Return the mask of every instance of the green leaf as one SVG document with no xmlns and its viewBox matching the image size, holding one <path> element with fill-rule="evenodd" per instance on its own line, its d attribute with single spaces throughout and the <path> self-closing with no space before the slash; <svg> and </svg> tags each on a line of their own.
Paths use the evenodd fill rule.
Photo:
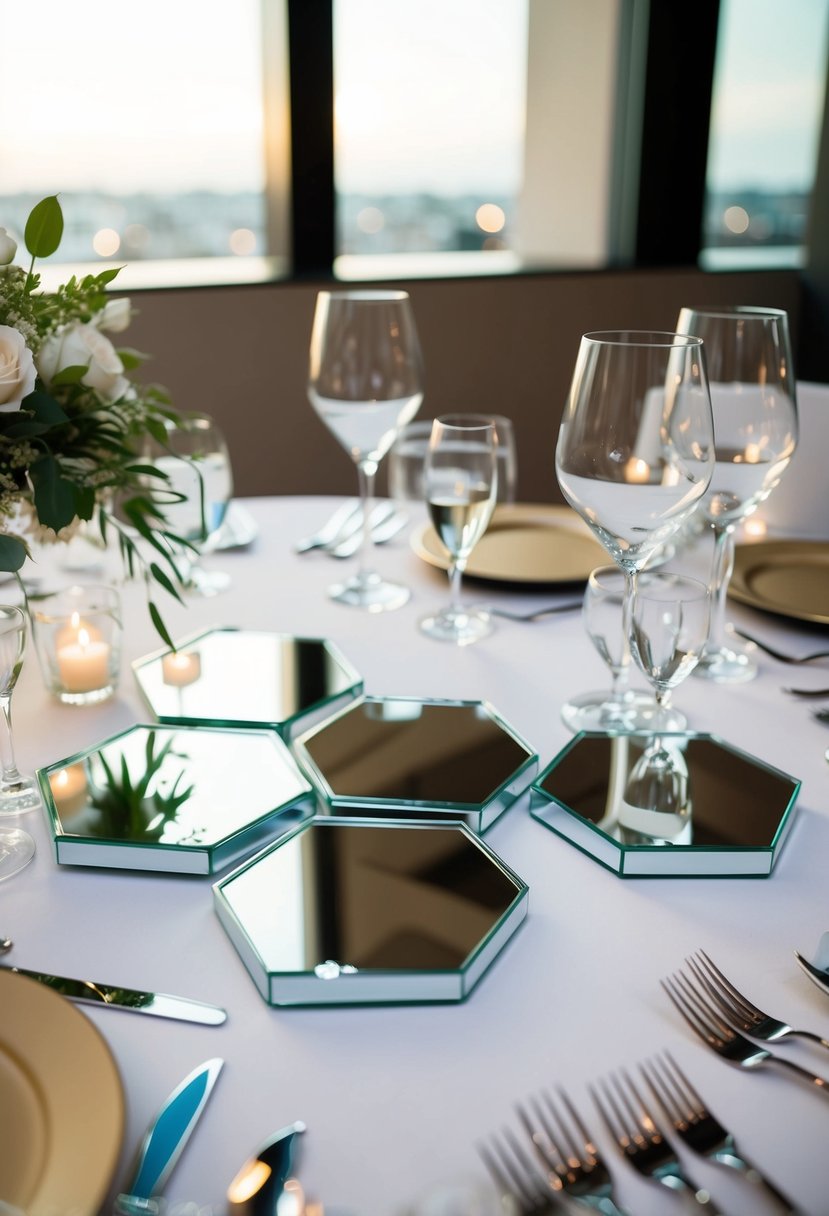
<svg viewBox="0 0 829 1216">
<path fill-rule="evenodd" d="M 25 543 L 18 538 L 0 534 L 0 570 L 11 572 L 16 572 L 21 568 L 27 558 L 27 551 Z"/>
<path fill-rule="evenodd" d="M 172 581 L 161 567 L 156 562 L 151 562 L 149 567 L 152 575 L 157 582 L 171 595 L 180 603 L 185 603 Z"/>
<path fill-rule="evenodd" d="M 176 647 L 172 639 L 154 602 L 149 601 L 148 606 L 151 618 L 155 628 L 159 635 L 165 643 L 171 650 L 175 651 Z"/>
<path fill-rule="evenodd" d="M 75 484 L 62 477 L 59 463 L 51 456 L 43 456 L 33 463 L 29 469 L 34 488 L 35 506 L 41 523 L 57 531 L 71 523 L 77 513 L 76 507 Z"/>
<path fill-rule="evenodd" d="M 62 238 L 64 224 L 62 210 L 56 196 L 50 196 L 40 201 L 33 209 L 28 218 L 24 233 L 25 245 L 32 257 L 45 258 L 54 253 L 59 246 Z"/>
<path fill-rule="evenodd" d="M 82 378 L 89 370 L 89 364 L 84 365 L 73 365 L 65 367 L 52 378 L 52 385 L 61 386 L 76 384 L 81 382 Z"/>
<path fill-rule="evenodd" d="M 114 280 L 121 271 L 122 267 L 116 267 L 114 268 L 109 268 L 101 272 L 96 276 L 96 280 L 103 288 Z"/>
<path fill-rule="evenodd" d="M 36 390 L 26 397 L 22 404 L 22 408 L 33 413 L 38 422 L 50 425 L 59 425 L 68 421 L 68 417 L 57 401 L 44 391 Z"/>
<path fill-rule="evenodd" d="M 168 475 L 154 465 L 136 463 L 125 466 L 125 472 L 133 473 L 139 475 L 153 477 L 164 481 L 168 481 Z"/>
<path fill-rule="evenodd" d="M 133 370 L 141 366 L 143 362 L 150 357 L 132 348 L 125 347 L 117 349 L 117 353 L 123 365 L 126 370 Z"/>
</svg>

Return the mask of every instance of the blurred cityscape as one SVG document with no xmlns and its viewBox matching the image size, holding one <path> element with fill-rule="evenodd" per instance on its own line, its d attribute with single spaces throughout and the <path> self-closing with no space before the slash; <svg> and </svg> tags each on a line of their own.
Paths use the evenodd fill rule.
<svg viewBox="0 0 829 1216">
<path fill-rule="evenodd" d="M 244 256 L 266 253 L 264 197 L 257 191 L 226 193 L 201 191 L 170 194 L 138 193 L 119 197 L 90 192 L 61 195 L 66 228 L 59 253 L 51 262 L 71 263 Z M 450 197 L 427 193 L 375 196 L 352 194 L 338 196 L 338 252 L 357 255 L 495 250 L 511 249 L 518 198 L 499 195 L 464 194 Z M 806 239 L 809 199 L 808 192 L 768 192 L 746 189 L 709 194 L 706 201 L 704 244 L 707 249 L 744 250 L 753 255 L 754 265 L 763 249 L 797 249 Z M 22 235 L 27 215 L 39 197 L 33 193 L 0 197 L 0 226 L 7 227 L 23 249 Z"/>
</svg>

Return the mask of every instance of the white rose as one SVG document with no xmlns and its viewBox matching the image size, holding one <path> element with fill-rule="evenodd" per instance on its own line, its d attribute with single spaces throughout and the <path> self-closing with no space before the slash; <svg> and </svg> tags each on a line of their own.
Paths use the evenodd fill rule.
<svg viewBox="0 0 829 1216">
<path fill-rule="evenodd" d="M 57 333 L 48 337 L 41 347 L 38 358 L 38 370 L 48 385 L 58 373 L 67 367 L 85 365 L 87 370 L 81 379 L 82 383 L 98 392 L 105 401 L 112 402 L 122 397 L 129 386 L 129 381 L 123 374 L 124 366 L 111 343 L 93 324 L 72 322 Z"/>
<path fill-rule="evenodd" d="M 13 260 L 17 250 L 17 244 L 9 234 L 5 228 L 0 228 L 0 265 L 9 265 Z"/>
<path fill-rule="evenodd" d="M 131 310 L 130 301 L 126 298 L 109 299 L 101 311 L 97 315 L 94 320 L 99 329 L 115 333 L 123 332 L 129 326 L 131 318 Z"/>
<path fill-rule="evenodd" d="M 32 354 L 19 331 L 11 326 L 0 325 L 0 412 L 11 412 L 19 409 L 22 401 L 35 387 L 36 371 Z"/>
</svg>

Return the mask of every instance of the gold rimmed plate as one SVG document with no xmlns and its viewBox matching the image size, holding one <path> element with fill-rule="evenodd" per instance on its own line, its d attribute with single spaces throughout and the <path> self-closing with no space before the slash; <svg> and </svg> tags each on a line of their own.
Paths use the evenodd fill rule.
<svg viewBox="0 0 829 1216">
<path fill-rule="evenodd" d="M 733 573 L 728 594 L 736 600 L 757 609 L 808 622 L 829 625 L 829 542 L 780 540 L 737 546 Z"/>
<path fill-rule="evenodd" d="M 464 577 L 523 584 L 548 584 L 585 582 L 593 569 L 612 562 L 607 552 L 572 508 L 553 504 L 503 504 L 497 507 L 487 530 L 474 549 L 466 568 Z M 448 556 L 431 524 L 426 524 L 412 534 L 411 543 L 416 554 L 428 563 L 441 569 L 448 569 Z"/>
<path fill-rule="evenodd" d="M 30 1216 L 69 1212 L 92 1216 L 100 1211 L 118 1160 L 124 1126 L 124 1097 L 118 1069 L 108 1047 L 93 1023 L 66 999 L 42 984 L 9 972 L 0 973 L 0 1185 L 2 1200 Z"/>
</svg>

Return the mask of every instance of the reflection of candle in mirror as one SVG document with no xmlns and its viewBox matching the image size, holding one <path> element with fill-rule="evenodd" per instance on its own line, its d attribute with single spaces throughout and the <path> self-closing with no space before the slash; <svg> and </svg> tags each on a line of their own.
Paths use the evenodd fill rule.
<svg viewBox="0 0 829 1216">
<path fill-rule="evenodd" d="M 66 642 L 55 651 L 59 679 L 65 692 L 73 693 L 88 692 L 105 688 L 111 683 L 110 672 L 110 661 L 111 647 L 105 642 L 93 638 L 87 628 L 79 627 L 76 640 Z"/>
<path fill-rule="evenodd" d="M 645 484 L 649 482 L 650 478 L 650 468 L 647 462 L 640 458 L 632 457 L 625 463 L 625 482 L 635 484 Z"/>
<path fill-rule="evenodd" d="M 174 687 L 185 687 L 197 681 L 201 675 L 201 668 L 200 655 L 196 652 L 176 652 L 165 655 L 162 659 L 162 676 L 164 684 Z"/>
<path fill-rule="evenodd" d="M 83 764 L 74 764 L 60 770 L 49 778 L 51 791 L 59 813 L 64 820 L 80 811 L 87 803 L 87 781 Z"/>
</svg>

